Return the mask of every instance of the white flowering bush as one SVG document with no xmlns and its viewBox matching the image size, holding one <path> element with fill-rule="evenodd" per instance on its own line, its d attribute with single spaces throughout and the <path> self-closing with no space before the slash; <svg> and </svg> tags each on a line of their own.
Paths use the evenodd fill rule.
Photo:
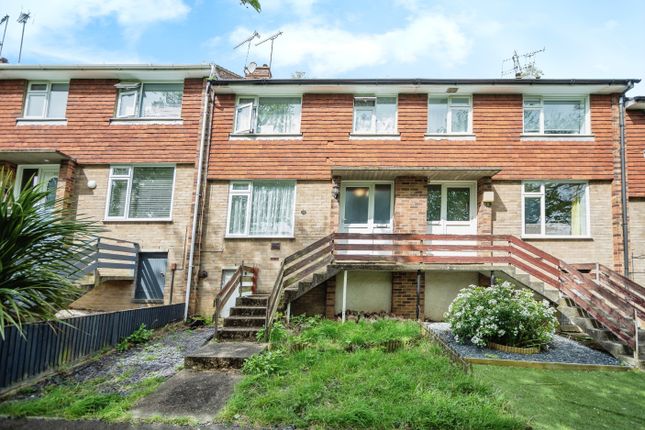
<svg viewBox="0 0 645 430">
<path fill-rule="evenodd" d="M 544 300 L 540 302 L 534 299 L 531 291 L 516 289 L 510 282 L 504 282 L 495 286 L 487 287 L 471 286 L 461 291 L 450 306 L 446 318 L 451 326 L 452 332 L 458 342 L 463 343 L 469 341 L 475 345 L 485 347 L 489 341 L 504 345 L 519 347 L 544 347 L 552 340 L 557 324 L 554 308 L 550 307 L 548 301 Z"/>
</svg>

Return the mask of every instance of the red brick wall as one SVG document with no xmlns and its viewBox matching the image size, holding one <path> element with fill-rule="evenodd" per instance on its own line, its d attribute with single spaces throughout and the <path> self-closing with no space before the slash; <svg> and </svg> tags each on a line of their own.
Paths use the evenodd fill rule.
<svg viewBox="0 0 645 430">
<path fill-rule="evenodd" d="M 335 300 L 336 280 L 335 276 L 324 283 L 325 289 L 325 317 L 329 319 L 335 319 Z"/>
<path fill-rule="evenodd" d="M 492 204 L 485 204 L 483 201 L 483 193 L 486 191 L 493 191 L 492 180 L 490 177 L 478 179 L 477 186 L 477 234 L 493 234 L 492 221 Z"/>
<path fill-rule="evenodd" d="M 642 198 L 645 197 L 645 116 L 645 110 L 627 110 L 625 116 L 627 156 L 627 168 L 629 184 L 629 196 Z"/>
<path fill-rule="evenodd" d="M 423 177 L 397 177 L 395 181 L 394 226 L 395 233 L 415 233 L 422 234 L 426 233 L 427 225 L 427 178 Z"/>
<path fill-rule="evenodd" d="M 333 166 L 407 167 L 422 166 L 451 167 L 499 167 L 503 170 L 495 176 L 495 180 L 540 179 L 585 179 L 611 180 L 613 155 L 612 96 L 596 95 L 590 97 L 592 130 L 595 141 L 522 141 L 522 95 L 473 95 L 473 129 L 477 140 L 425 140 L 424 135 L 427 125 L 427 97 L 423 95 L 400 94 L 398 111 L 400 140 L 352 140 L 353 96 L 348 94 L 305 94 L 303 98 L 301 130 L 304 137 L 296 140 L 228 140 L 233 126 L 235 96 L 220 94 L 217 99 L 213 121 L 212 152 L 210 160 L 209 179 L 271 179 L 330 180 Z"/>
<path fill-rule="evenodd" d="M 391 312 L 398 316 L 412 319 L 416 318 L 416 272 L 392 272 L 392 305 Z M 422 271 L 421 276 L 420 301 L 420 318 L 423 319 L 424 307 L 424 297 L 425 277 Z"/>
<path fill-rule="evenodd" d="M 63 205 L 64 209 L 70 209 L 73 204 L 73 195 L 75 183 L 77 163 L 72 160 L 63 160 L 60 165 L 58 178 L 57 199 L 63 199 Z"/>
<path fill-rule="evenodd" d="M 75 159 L 80 164 L 99 164 L 119 162 L 165 162 L 194 163 L 198 141 L 204 83 L 201 79 L 189 79 L 185 81 L 181 115 L 184 123 L 180 125 L 159 125 L 152 124 L 122 125 L 109 124 L 114 115 L 117 96 L 116 80 L 71 80 L 66 114 L 67 125 L 48 126 L 36 125 L 16 125 L 16 119 L 22 117 L 24 97 L 27 82 L 22 80 L 0 80 L 0 93 L 2 97 L 0 104 L 0 151 L 18 148 L 48 148 L 60 150 Z"/>
</svg>

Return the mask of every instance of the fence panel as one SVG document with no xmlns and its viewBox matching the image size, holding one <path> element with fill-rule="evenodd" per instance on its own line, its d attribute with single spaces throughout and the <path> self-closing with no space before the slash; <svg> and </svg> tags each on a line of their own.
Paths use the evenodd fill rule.
<svg viewBox="0 0 645 430">
<path fill-rule="evenodd" d="M 62 322 L 26 324 L 23 328 L 24 338 L 14 326 L 5 327 L 4 339 L 0 339 L 0 392 L 25 379 L 31 378 L 99 351 L 105 347 L 114 346 L 123 338 L 131 334 L 143 323 L 147 328 L 154 329 L 183 319 L 184 303 L 176 304 L 90 315 L 63 319 Z"/>
</svg>

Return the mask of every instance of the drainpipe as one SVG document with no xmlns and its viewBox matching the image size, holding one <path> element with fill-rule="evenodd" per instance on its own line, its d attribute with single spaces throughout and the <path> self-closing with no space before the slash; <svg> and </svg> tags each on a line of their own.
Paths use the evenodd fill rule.
<svg viewBox="0 0 645 430">
<path fill-rule="evenodd" d="M 193 279 L 194 259 L 198 221 L 198 215 L 202 193 L 202 174 L 204 169 L 205 155 L 205 151 L 210 138 L 210 129 L 207 124 L 211 117 L 213 105 L 210 102 L 212 89 L 211 80 L 216 74 L 215 65 L 211 65 L 211 72 L 208 79 L 204 93 L 204 99 L 202 111 L 202 124 L 200 137 L 200 141 L 197 176 L 191 233 L 191 237 L 187 275 L 185 298 L 184 321 L 188 320 L 188 315 L 190 299 L 190 293 Z"/>
<path fill-rule="evenodd" d="M 621 186 L 622 225 L 623 244 L 624 276 L 628 278 L 630 273 L 629 260 L 629 237 L 628 214 L 627 180 L 626 165 L 625 128 L 625 94 L 634 87 L 633 82 L 629 82 L 626 88 L 620 96 L 619 101 L 619 132 L 620 152 Z"/>
</svg>

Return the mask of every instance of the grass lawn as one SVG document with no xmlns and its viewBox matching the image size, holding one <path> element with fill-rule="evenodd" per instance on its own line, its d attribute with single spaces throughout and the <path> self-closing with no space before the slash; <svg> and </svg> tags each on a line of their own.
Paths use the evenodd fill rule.
<svg viewBox="0 0 645 430">
<path fill-rule="evenodd" d="M 474 374 L 479 381 L 497 388 L 510 403 L 513 412 L 528 419 L 534 429 L 630 429 L 645 428 L 645 372 L 595 372 L 564 371 L 487 366 L 476 366 Z"/>
<path fill-rule="evenodd" d="M 505 405 L 486 385 L 463 373 L 444 356 L 437 347 L 420 338 L 419 326 L 413 322 L 380 320 L 376 322 L 347 323 L 343 325 L 330 321 L 305 322 L 298 333 L 286 335 L 278 329 L 276 346 L 272 351 L 249 361 L 245 367 L 246 376 L 238 386 L 232 398 L 220 417 L 229 421 L 234 420 L 255 425 L 292 425 L 299 428 L 345 428 L 478 429 L 487 428 L 504 429 L 527 428 L 524 420 L 514 417 L 505 409 Z M 387 352 L 380 345 L 391 339 L 406 339 L 409 345 L 394 352 Z M 288 346 L 293 343 L 306 345 L 304 350 L 294 351 Z"/>
</svg>

